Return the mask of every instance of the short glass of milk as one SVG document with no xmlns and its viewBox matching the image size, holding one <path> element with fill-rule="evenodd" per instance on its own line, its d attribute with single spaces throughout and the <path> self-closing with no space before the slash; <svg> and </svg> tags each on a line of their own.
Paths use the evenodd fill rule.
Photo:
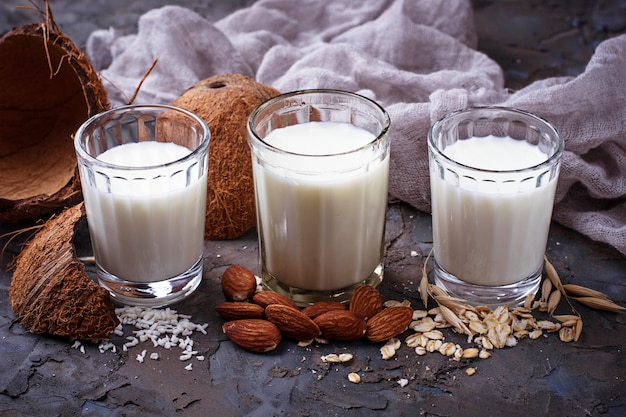
<svg viewBox="0 0 626 417">
<path fill-rule="evenodd" d="M 249 143 L 251 148 L 255 190 L 262 283 L 265 288 L 289 296 L 300 306 L 322 300 L 347 301 L 356 287 L 363 284 L 377 286 L 383 278 L 384 239 L 388 191 L 390 118 L 384 109 L 374 101 L 357 94 L 334 90 L 303 90 L 289 93 L 270 99 L 255 109 L 248 120 Z"/>
<path fill-rule="evenodd" d="M 478 305 L 514 305 L 523 302 L 526 296 L 537 291 L 541 279 L 545 253 L 564 141 L 561 135 L 551 123 L 530 113 L 512 108 L 482 107 L 453 112 L 434 123 L 428 134 L 434 253 L 435 264 L 434 273 L 435 283 L 453 295 Z"/>
<path fill-rule="evenodd" d="M 113 109 L 99 114 L 86 121 L 75 134 L 75 145 L 90 235 L 99 283 L 109 291 L 115 301 L 128 305 L 165 306 L 181 300 L 191 294 L 202 281 L 208 159 L 209 129 L 205 122 L 195 114 L 176 107 L 156 105 L 134 105 Z"/>
</svg>

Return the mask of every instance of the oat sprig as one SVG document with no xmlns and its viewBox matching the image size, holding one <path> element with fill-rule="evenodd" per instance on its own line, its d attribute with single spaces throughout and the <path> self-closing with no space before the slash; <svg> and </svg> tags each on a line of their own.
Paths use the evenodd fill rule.
<svg viewBox="0 0 626 417">
<path fill-rule="evenodd" d="M 421 298 L 423 304 L 425 309 L 428 309 L 428 300 L 430 293 L 429 288 L 429 284 L 427 271 L 427 267 L 429 259 L 434 249 L 435 248 L 431 248 L 424 262 L 422 270 L 422 277 L 418 288 Z"/>
<path fill-rule="evenodd" d="M 568 302 L 571 298 L 589 307 L 600 310 L 617 313 L 626 311 L 626 308 L 623 307 L 610 300 L 607 295 L 599 291 L 575 284 L 562 284 L 560 279 L 556 270 L 546 257 L 545 264 L 548 280 L 544 281 L 541 297 L 539 303 L 547 303 L 547 311 L 552 314 L 551 310 L 555 301 L 550 302 L 550 298 L 557 299 L 561 296 L 555 296 L 550 288 L 550 284 L 554 284 L 557 289 L 565 298 Z M 551 282 L 547 286 L 546 282 Z M 570 307 L 573 309 L 570 302 Z"/>
<path fill-rule="evenodd" d="M 618 305 L 609 299 L 607 295 L 599 291 L 575 284 L 564 284 L 563 288 L 569 297 L 589 307 L 602 310 L 616 313 L 625 312 L 626 308 Z"/>
<path fill-rule="evenodd" d="M 608 299 L 601 298 L 595 297 L 571 297 L 575 300 L 589 307 L 600 310 L 617 313 L 625 312 L 626 308 L 620 306 Z"/>
</svg>

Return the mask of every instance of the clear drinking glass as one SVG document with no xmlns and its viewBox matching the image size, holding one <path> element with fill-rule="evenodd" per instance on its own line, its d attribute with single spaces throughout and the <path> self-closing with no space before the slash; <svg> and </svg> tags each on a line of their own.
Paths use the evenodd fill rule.
<svg viewBox="0 0 626 417">
<path fill-rule="evenodd" d="M 564 141 L 558 131 L 547 121 L 527 112 L 509 108 L 486 107 L 468 109 L 451 113 L 433 124 L 428 134 L 435 267 L 434 272 L 435 282 L 453 295 L 479 305 L 517 304 L 523 301 L 528 294 L 536 292 L 542 275 L 544 257 Z"/>
<path fill-rule="evenodd" d="M 320 300 L 346 301 L 359 284 L 379 285 L 383 277 L 384 238 L 387 201 L 389 161 L 389 115 L 378 104 L 357 94 L 333 90 L 306 90 L 286 94 L 270 99 L 254 110 L 248 121 L 249 141 L 252 154 L 263 287 L 289 296 L 301 306 Z M 286 132 L 286 142 L 280 145 L 268 140 L 270 135 L 280 131 Z M 369 138 L 359 145 L 348 145 L 357 132 L 366 134 Z M 309 136 L 309 128 L 329 128 L 320 134 Z M 289 146 L 293 143 L 299 143 L 295 150 Z"/>
<path fill-rule="evenodd" d="M 150 105 L 121 106 L 88 119 L 78 130 L 75 136 L 75 145 L 91 240 L 100 284 L 109 290 L 114 300 L 129 305 L 163 306 L 179 301 L 193 292 L 202 280 L 208 158 L 209 129 L 201 118 L 185 110 L 169 106 Z"/>
</svg>

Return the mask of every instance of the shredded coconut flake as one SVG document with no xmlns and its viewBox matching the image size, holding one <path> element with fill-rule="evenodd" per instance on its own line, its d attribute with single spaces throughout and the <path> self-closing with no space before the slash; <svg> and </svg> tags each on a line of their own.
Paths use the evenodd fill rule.
<svg viewBox="0 0 626 417">
<path fill-rule="evenodd" d="M 113 334 L 120 337 L 124 337 L 124 326 L 135 326 L 132 335 L 125 336 L 126 342 L 122 344 L 121 350 L 126 352 L 131 348 L 140 344 L 150 341 L 154 348 L 162 348 L 170 350 L 176 347 L 181 348 L 180 360 L 185 361 L 195 357 L 200 361 L 206 360 L 204 356 L 198 356 L 198 351 L 193 348 L 195 343 L 191 336 L 196 332 L 207 334 L 208 323 L 200 324 L 192 322 L 190 315 L 180 314 L 170 308 L 154 308 L 134 306 L 125 306 L 115 310 L 121 323 L 113 330 Z M 97 347 L 102 354 L 108 351 L 117 352 L 118 348 L 114 343 L 104 339 Z M 71 348 L 80 350 L 84 354 L 85 348 L 80 340 L 74 340 Z M 143 363 L 147 353 L 145 349 L 135 357 L 138 362 Z M 157 352 L 151 352 L 149 359 L 158 360 L 160 356 Z M 192 370 L 191 362 L 184 369 Z"/>
</svg>

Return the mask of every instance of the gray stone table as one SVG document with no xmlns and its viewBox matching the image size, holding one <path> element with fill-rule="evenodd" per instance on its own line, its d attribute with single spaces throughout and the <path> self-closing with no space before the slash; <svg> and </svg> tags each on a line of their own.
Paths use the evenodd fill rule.
<svg viewBox="0 0 626 417">
<path fill-rule="evenodd" d="M 194 295 L 172 308 L 192 316 L 193 323 L 208 323 L 207 334 L 194 333 L 195 348 L 206 360 L 179 361 L 181 350 L 160 348 L 147 341 L 122 352 L 124 337 L 112 336 L 118 352 L 100 352 L 97 344 L 83 342 L 84 354 L 67 340 L 27 333 L 15 320 L 8 301 L 9 272 L 0 276 L 0 414 L 10 416 L 174 416 L 249 416 L 404 415 L 469 416 L 499 415 L 618 416 L 626 414 L 625 377 L 626 316 L 576 306 L 586 323 L 579 342 L 562 343 L 555 333 L 537 340 L 522 339 L 516 347 L 494 350 L 491 358 L 454 361 L 435 352 L 420 357 L 404 344 L 393 359 L 383 360 L 379 351 L 381 345 L 364 341 L 299 346 L 287 339 L 274 351 L 262 355 L 243 351 L 226 339 L 221 330 L 222 321 L 213 308 L 224 299 L 220 285 L 221 272 L 230 264 L 241 264 L 258 273 L 256 234 L 253 230 L 237 240 L 206 242 L 204 280 Z M 386 275 L 380 287 L 385 299 L 410 300 L 414 308 L 423 308 L 416 289 L 425 256 L 431 248 L 430 216 L 402 204 L 390 204 L 387 217 Z M 624 278 L 626 259 L 612 248 L 591 241 L 574 232 L 553 223 L 547 253 L 564 281 L 588 286 L 603 291 L 623 306 L 626 301 Z M 345 364 L 323 363 L 324 354 L 351 352 L 355 359 Z M 76 248 L 87 253 L 83 239 L 88 235 L 84 224 L 75 237 Z M 446 331 L 446 340 L 468 347 L 465 337 Z M 347 374 L 355 371 L 363 377 L 360 384 L 349 383 Z M 3 256 L 6 262 L 17 249 L 13 242 Z M 148 353 L 142 363 L 135 359 L 145 349 Z M 149 360 L 150 353 L 159 353 L 159 360 Z M 465 370 L 476 367 L 476 373 L 469 377 Z M 134 329 L 126 326 L 125 337 Z M 184 370 L 192 362 L 193 370 Z"/>
</svg>

